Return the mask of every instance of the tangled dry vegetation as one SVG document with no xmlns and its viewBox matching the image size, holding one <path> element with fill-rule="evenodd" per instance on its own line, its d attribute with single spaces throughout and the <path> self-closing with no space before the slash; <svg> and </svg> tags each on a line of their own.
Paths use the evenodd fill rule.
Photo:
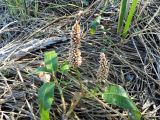
<svg viewBox="0 0 160 120">
<path fill-rule="evenodd" d="M 75 21 L 76 15 L 79 10 L 85 11 L 81 20 L 81 27 L 82 33 L 81 48 L 82 64 L 80 68 L 81 75 L 80 78 L 82 79 L 86 89 L 95 88 L 96 92 L 96 71 L 98 67 L 100 53 L 104 52 L 109 61 L 109 71 L 108 80 L 109 82 L 118 84 L 124 87 L 138 107 L 142 114 L 142 119 L 147 120 L 160 120 L 160 31 L 160 0 L 153 0 L 139 1 L 135 18 L 129 32 L 130 34 L 128 38 L 122 38 L 116 34 L 117 22 L 118 17 L 119 1 L 115 4 L 109 3 L 108 7 L 103 11 L 101 24 L 105 27 L 105 31 L 98 29 L 93 37 L 89 33 L 90 22 L 94 19 L 96 14 L 101 10 L 104 2 L 103 0 L 97 0 L 92 2 L 87 5 L 73 0 L 68 1 L 60 0 L 56 0 L 52 2 L 49 0 L 39 0 L 40 6 L 37 18 L 29 15 L 27 19 L 19 20 L 17 15 L 14 17 L 9 14 L 5 5 L 0 0 L 0 81 L 0 120 L 35 120 L 39 119 L 39 116 L 37 100 L 37 90 L 42 83 L 37 76 L 31 74 L 35 68 L 39 66 L 43 60 L 43 52 L 53 50 L 55 50 L 58 54 L 60 61 L 67 60 L 70 41 L 70 36 L 71 28 Z M 82 98 L 74 110 L 71 119 L 108 120 L 114 120 L 127 119 L 127 114 L 118 107 L 105 104 L 101 98 L 91 99 L 89 96 Z M 67 104 L 66 107 L 68 108 L 72 99 L 79 96 L 80 88 L 79 84 L 74 75 L 74 71 L 70 71 L 70 79 L 66 78 L 60 82 L 61 86 L 65 86 L 64 91 L 64 96 Z M 51 115 L 51 119 L 59 120 L 62 116 L 62 104 L 56 88 L 55 93 L 55 102 L 52 108 Z M 98 85 L 103 89 L 105 87 L 105 83 Z M 58 73 L 56 77 L 62 77 Z"/>
</svg>

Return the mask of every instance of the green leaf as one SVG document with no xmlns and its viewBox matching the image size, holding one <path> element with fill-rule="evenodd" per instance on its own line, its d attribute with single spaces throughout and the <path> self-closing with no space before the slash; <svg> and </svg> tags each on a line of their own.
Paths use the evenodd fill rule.
<svg viewBox="0 0 160 120">
<path fill-rule="evenodd" d="M 97 16 L 99 17 L 96 17 L 94 21 L 92 21 L 91 25 L 90 30 L 89 30 L 91 35 L 94 35 L 96 31 L 97 26 L 100 24 L 101 16 Z"/>
<path fill-rule="evenodd" d="M 131 110 L 131 113 L 129 110 L 129 116 L 130 120 L 141 120 L 141 115 L 140 111 L 136 110 Z"/>
<path fill-rule="evenodd" d="M 141 113 L 140 112 L 133 101 L 131 99 L 126 92 L 121 86 L 117 85 L 114 85 L 107 87 L 105 91 L 102 95 L 102 97 L 107 103 L 119 106 L 119 107 L 129 110 L 129 116 L 131 120 L 140 120 L 141 116 Z"/>
<path fill-rule="evenodd" d="M 138 0 L 133 0 L 132 3 L 129 13 L 125 26 L 123 30 L 122 36 L 124 36 L 125 37 L 129 28 L 129 27 L 131 24 L 132 19 L 134 15 L 135 10 L 138 2 Z"/>
<path fill-rule="evenodd" d="M 39 88 L 38 93 L 38 98 L 39 102 L 44 108 L 45 109 L 50 109 L 53 99 L 54 93 L 54 86 L 55 86 L 54 82 L 48 82 L 50 83 L 45 83 Z"/>
<path fill-rule="evenodd" d="M 60 68 L 60 72 L 64 74 L 65 74 L 69 71 L 70 67 L 70 66 L 68 62 L 64 62 Z"/>
<path fill-rule="evenodd" d="M 50 120 L 49 117 L 49 110 L 45 110 L 44 108 L 40 106 L 40 120 Z"/>
<path fill-rule="evenodd" d="M 34 74 L 38 74 L 42 72 L 48 72 L 46 67 L 39 67 L 35 69 L 33 73 Z"/>
<path fill-rule="evenodd" d="M 38 100 L 40 108 L 40 112 L 41 120 L 49 120 L 49 113 L 52 103 L 54 99 L 54 89 L 55 85 L 54 82 L 47 82 L 49 83 L 45 83 L 39 88 L 38 93 Z"/>
<path fill-rule="evenodd" d="M 54 51 L 49 51 L 51 52 L 46 52 L 44 55 L 44 59 L 45 65 L 48 71 L 50 71 L 52 73 L 56 71 L 58 67 L 58 62 L 57 53 Z"/>
</svg>

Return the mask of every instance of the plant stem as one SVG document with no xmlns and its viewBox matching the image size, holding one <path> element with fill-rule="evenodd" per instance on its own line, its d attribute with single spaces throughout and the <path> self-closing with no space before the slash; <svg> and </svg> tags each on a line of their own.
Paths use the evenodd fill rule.
<svg viewBox="0 0 160 120">
<path fill-rule="evenodd" d="M 76 70 L 77 79 L 80 86 L 81 92 L 79 94 L 73 97 L 71 105 L 67 113 L 66 112 L 65 120 L 68 120 L 69 117 L 79 102 L 84 94 L 83 85 L 83 84 L 80 78 L 80 73 L 78 69 L 79 68 L 74 69 Z M 73 98 L 75 97 L 75 99 Z"/>
<path fill-rule="evenodd" d="M 75 95 L 76 99 L 75 100 L 73 99 L 70 107 L 67 113 L 66 112 L 65 120 L 68 120 L 69 117 L 77 105 L 81 99 L 83 95 L 84 94 L 80 93 L 76 96 Z"/>
<path fill-rule="evenodd" d="M 50 120 L 49 117 L 49 110 L 45 110 L 41 105 L 40 110 L 40 119 L 43 120 Z"/>
<path fill-rule="evenodd" d="M 59 84 L 57 79 L 53 73 L 53 75 L 54 81 L 56 85 L 58 88 L 60 95 L 63 107 L 63 109 L 64 115 L 66 112 L 66 106 L 64 97 L 62 88 L 61 88 L 60 84 Z"/>
<path fill-rule="evenodd" d="M 80 73 L 78 69 L 79 68 L 76 69 L 77 79 L 78 81 L 80 86 L 81 92 L 84 93 L 83 86 L 83 84 L 80 78 Z"/>
</svg>

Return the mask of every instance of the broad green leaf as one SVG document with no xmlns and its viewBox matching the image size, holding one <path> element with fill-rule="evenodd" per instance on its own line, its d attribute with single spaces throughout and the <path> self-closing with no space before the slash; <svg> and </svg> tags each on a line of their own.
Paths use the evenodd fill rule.
<svg viewBox="0 0 160 120">
<path fill-rule="evenodd" d="M 91 25 L 90 30 L 89 30 L 91 35 L 94 35 L 97 27 L 100 23 L 101 19 L 101 16 L 97 16 L 99 17 L 96 17 L 94 21 L 91 22 Z"/>
<path fill-rule="evenodd" d="M 44 55 L 44 59 L 45 65 L 48 71 L 50 71 L 52 73 L 56 71 L 58 66 L 58 62 L 57 53 L 54 51 L 49 51 L 51 52 L 46 52 Z"/>
<path fill-rule="evenodd" d="M 45 83 L 39 88 L 38 93 L 38 100 L 40 108 L 40 112 L 41 120 L 49 120 L 49 113 L 52 103 L 54 99 L 54 89 L 55 85 L 54 82 L 47 82 L 49 83 Z"/>
<path fill-rule="evenodd" d="M 49 83 L 45 83 L 39 88 L 38 93 L 38 98 L 39 102 L 44 108 L 45 109 L 50 109 L 53 99 L 54 95 L 54 86 L 55 86 L 54 82 L 47 82 Z"/>
<path fill-rule="evenodd" d="M 120 107 L 128 110 L 129 112 L 129 116 L 131 120 L 140 120 L 141 116 L 141 113 L 140 112 L 133 101 L 131 99 L 126 92 L 121 86 L 117 85 L 112 85 L 108 87 L 107 87 L 105 91 L 102 95 L 102 97 L 107 103 L 119 106 Z"/>
<path fill-rule="evenodd" d="M 121 31 L 123 26 L 123 22 L 125 17 L 126 12 L 127 0 L 121 0 L 120 10 L 118 24 L 117 32 L 119 35 Z"/>
<path fill-rule="evenodd" d="M 65 74 L 69 71 L 70 67 L 69 63 L 65 62 L 64 62 L 60 68 L 60 72 L 64 74 Z"/>
<path fill-rule="evenodd" d="M 131 24 L 132 19 L 134 15 L 135 10 L 138 2 L 138 0 L 132 0 L 132 3 L 129 13 L 125 26 L 123 30 L 122 36 L 124 36 L 125 37 L 129 28 L 129 27 Z"/>
<path fill-rule="evenodd" d="M 48 72 L 46 67 L 39 67 L 35 69 L 33 73 L 34 74 L 38 74 L 42 72 Z"/>
</svg>

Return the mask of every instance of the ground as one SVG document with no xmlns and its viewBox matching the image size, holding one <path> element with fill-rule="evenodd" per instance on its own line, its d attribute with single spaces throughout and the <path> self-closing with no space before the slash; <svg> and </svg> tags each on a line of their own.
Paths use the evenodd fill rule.
<svg viewBox="0 0 160 120">
<path fill-rule="evenodd" d="M 128 37 L 124 38 L 117 34 L 118 17 L 119 5 L 119 0 L 114 4 L 109 2 L 107 8 L 102 13 L 101 25 L 105 26 L 103 31 L 99 25 L 94 35 L 90 35 L 89 30 L 91 23 L 103 7 L 104 1 L 98 0 L 88 2 L 84 0 L 78 2 L 73 0 L 66 1 L 64 0 L 56 0 L 53 2 L 50 0 L 40 0 L 37 13 L 33 10 L 32 1 L 26 3 L 28 13 L 21 15 L 25 12 L 22 9 L 22 13 L 18 11 L 16 15 L 11 14 L 4 2 L 0 1 L 0 82 L 0 120 L 39 120 L 39 110 L 37 98 L 37 90 L 43 83 L 38 77 L 37 75 L 32 74 L 35 68 L 39 67 L 43 60 L 44 56 L 43 57 L 44 52 L 54 50 L 58 53 L 59 60 L 60 62 L 67 61 L 69 52 L 72 27 L 76 20 L 76 15 L 80 9 L 84 12 L 80 22 L 81 26 L 81 42 L 82 64 L 79 69 L 81 74 L 80 77 L 83 82 L 84 88 L 91 92 L 96 91 L 97 82 L 96 75 L 99 64 L 99 56 L 101 52 L 104 52 L 109 62 L 109 72 L 108 81 L 113 84 L 121 85 L 128 93 L 136 104 L 142 115 L 142 119 L 147 120 L 160 120 L 160 31 L 160 4 L 159 0 L 148 1 L 140 1 L 130 29 Z M 98 94 L 94 99 L 89 95 L 85 95 L 79 102 L 75 108 L 69 119 L 78 120 L 78 119 L 87 120 L 114 120 L 127 119 L 128 113 L 119 107 L 107 104 L 102 99 Z M 59 81 L 60 85 L 64 87 L 64 95 L 68 110 L 73 97 L 80 96 L 81 90 L 78 82 L 76 79 L 74 70 L 70 70 L 69 75 L 64 77 L 64 81 Z M 52 107 L 51 113 L 51 119 L 57 120 L 62 119 L 63 113 L 63 109 L 59 93 L 56 87 L 55 92 L 55 101 Z M 103 83 L 99 85 L 101 89 L 98 91 L 103 91 L 107 84 Z M 58 77 L 62 75 L 57 75 Z"/>
</svg>

